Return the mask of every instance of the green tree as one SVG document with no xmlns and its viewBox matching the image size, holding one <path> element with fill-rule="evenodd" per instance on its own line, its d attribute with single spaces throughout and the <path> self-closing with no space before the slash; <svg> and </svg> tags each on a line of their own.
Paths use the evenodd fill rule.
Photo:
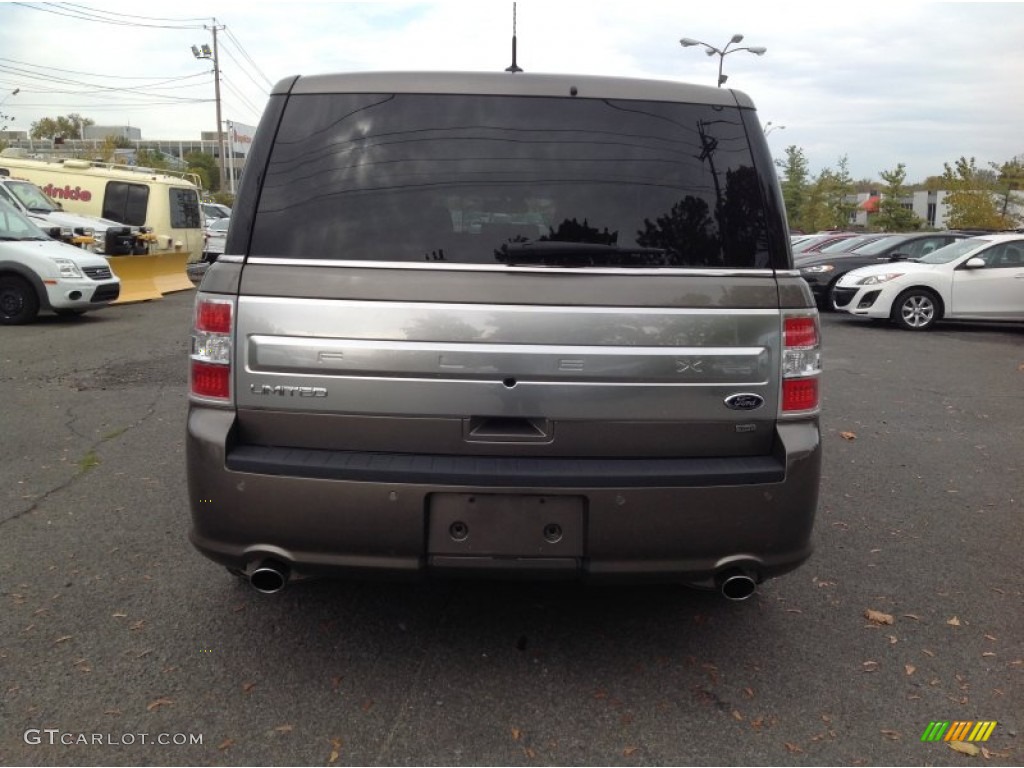
<svg viewBox="0 0 1024 768">
<path fill-rule="evenodd" d="M 84 128 L 96 124 L 92 119 L 85 118 L 75 112 L 64 116 L 59 116 L 55 118 L 43 118 L 30 124 L 30 134 L 31 138 L 38 140 L 60 137 L 75 139 L 82 139 Z"/>
<path fill-rule="evenodd" d="M 944 201 L 948 208 L 947 226 L 951 228 L 1005 229 L 1013 226 L 1013 217 L 1001 213 L 999 205 L 999 196 L 996 192 L 996 175 L 993 171 L 978 168 L 974 157 L 968 158 L 961 156 L 953 166 L 944 162 L 943 187 L 949 191 Z M 1012 175 L 1012 169 L 1008 169 L 1008 173 Z"/>
<path fill-rule="evenodd" d="M 169 162 L 165 155 L 157 150 L 151 150 L 140 148 L 136 153 L 136 164 L 141 167 L 152 168 L 158 170 L 167 170 L 169 167 Z"/>
<path fill-rule="evenodd" d="M 911 210 L 905 207 L 901 201 L 906 194 L 906 173 L 904 163 L 899 163 L 892 171 L 881 171 L 880 176 L 885 184 L 883 188 L 878 213 L 873 224 L 884 231 L 893 232 L 900 232 L 918 229 L 922 223 L 920 218 Z"/>
<path fill-rule="evenodd" d="M 1002 164 L 990 163 L 991 168 L 998 174 L 996 182 L 996 190 L 998 194 L 998 210 L 1009 226 L 1016 226 L 1024 222 L 1024 193 L 1024 155 L 1020 155 Z"/>
<path fill-rule="evenodd" d="M 844 155 L 838 159 L 836 171 L 826 166 L 807 188 L 800 216 L 804 231 L 811 231 L 843 229 L 849 226 L 850 216 L 856 209 L 856 203 L 850 199 L 856 190 L 848 168 L 848 158 Z"/>
<path fill-rule="evenodd" d="M 785 149 L 785 159 L 776 160 L 776 164 L 782 171 L 781 183 L 783 199 L 785 205 L 790 228 L 808 230 L 801 220 L 809 185 L 808 162 L 801 148 L 795 145 L 791 145 Z"/>
<path fill-rule="evenodd" d="M 187 171 L 199 175 L 204 189 L 213 192 L 219 191 L 220 185 L 219 169 L 215 157 L 207 153 L 199 152 L 185 154 L 184 160 L 187 164 Z"/>
</svg>

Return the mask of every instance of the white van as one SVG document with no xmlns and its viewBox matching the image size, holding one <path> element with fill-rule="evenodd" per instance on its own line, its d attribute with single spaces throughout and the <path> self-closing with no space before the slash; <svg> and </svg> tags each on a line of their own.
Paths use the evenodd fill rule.
<svg viewBox="0 0 1024 768">
<path fill-rule="evenodd" d="M 42 160 L 29 158 L 24 150 L 10 148 L 0 152 L 0 176 L 26 179 L 38 185 L 50 197 L 59 202 L 67 211 L 105 218 L 131 227 L 148 228 L 151 232 L 150 254 L 187 254 L 189 262 L 201 259 L 203 243 L 198 186 L 189 179 L 160 172 L 75 159 Z"/>
</svg>

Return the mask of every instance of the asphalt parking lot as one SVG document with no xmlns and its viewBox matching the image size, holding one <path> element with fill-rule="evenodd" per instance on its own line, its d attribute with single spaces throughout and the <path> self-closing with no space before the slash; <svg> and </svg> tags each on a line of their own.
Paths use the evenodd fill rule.
<svg viewBox="0 0 1024 768">
<path fill-rule="evenodd" d="M 744 604 L 674 587 L 608 588 L 516 583 L 314 583 L 262 597 L 198 555 L 189 544 L 183 452 L 187 341 L 192 292 L 154 302 L 113 307 L 75 321 L 47 318 L 32 326 L 0 328 L 0 600 L 4 609 L 0 623 L 0 763 L 29 765 L 146 764 L 640 765 L 719 764 L 959 765 L 971 760 L 1010 765 L 1024 761 L 1024 571 L 1021 567 L 1024 431 L 1024 326 L 949 325 L 922 335 L 826 314 L 823 436 L 825 463 L 814 558 L 799 571 L 766 584 Z M 990 738 L 971 756 L 920 738 L 931 721 L 997 721 Z"/>
</svg>

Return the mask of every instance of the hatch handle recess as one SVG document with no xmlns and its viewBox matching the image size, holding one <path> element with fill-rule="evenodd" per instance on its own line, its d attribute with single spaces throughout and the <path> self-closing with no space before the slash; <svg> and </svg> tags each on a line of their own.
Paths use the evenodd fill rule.
<svg viewBox="0 0 1024 768">
<path fill-rule="evenodd" d="M 464 421 L 464 439 L 471 442 L 533 442 L 544 443 L 551 442 L 553 435 L 553 426 L 548 419 L 538 418 L 491 416 L 474 416 Z"/>
</svg>

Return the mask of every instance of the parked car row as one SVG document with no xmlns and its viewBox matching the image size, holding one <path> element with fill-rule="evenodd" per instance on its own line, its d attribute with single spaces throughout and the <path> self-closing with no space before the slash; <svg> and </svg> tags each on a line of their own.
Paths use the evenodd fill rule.
<svg viewBox="0 0 1024 768">
<path fill-rule="evenodd" d="M 927 330 L 943 319 L 998 321 L 1024 321 L 1024 233 L 1004 233 L 960 238 L 927 254 L 905 260 L 867 266 L 844 273 L 832 290 L 834 308 L 855 315 L 880 320 L 889 320 L 906 330 Z"/>
<path fill-rule="evenodd" d="M 794 264 L 810 287 L 820 308 L 829 310 L 832 306 L 832 293 L 839 280 L 850 271 L 866 266 L 893 261 L 919 258 L 968 235 L 960 232 L 948 231 L 929 233 L 894 234 L 873 234 L 839 240 L 820 253 L 794 254 Z"/>
</svg>

